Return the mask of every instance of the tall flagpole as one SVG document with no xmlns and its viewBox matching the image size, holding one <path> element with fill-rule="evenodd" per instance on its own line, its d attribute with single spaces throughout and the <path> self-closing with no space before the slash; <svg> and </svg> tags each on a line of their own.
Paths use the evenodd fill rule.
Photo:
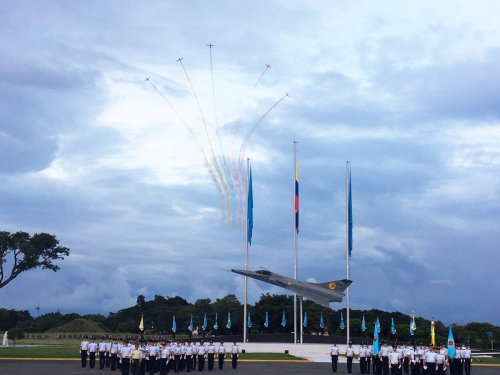
<svg viewBox="0 0 500 375">
<path fill-rule="evenodd" d="M 296 150 L 297 142 L 294 141 L 293 147 L 294 161 L 294 174 L 293 183 L 294 205 L 294 279 L 297 279 L 297 226 L 296 203 L 297 195 L 296 189 L 297 177 L 297 155 Z M 294 307 L 294 325 L 293 323 L 294 331 L 294 344 L 297 344 L 297 295 L 298 294 L 294 293 L 294 299 L 293 303 Z"/>
<path fill-rule="evenodd" d="M 246 230 L 245 253 L 245 270 L 248 270 L 248 256 L 249 224 L 249 220 L 248 213 L 249 207 L 248 203 L 249 197 L 249 163 L 251 159 L 247 158 L 247 168 L 246 187 L 247 185 L 246 192 L 247 201 L 246 216 Z M 244 276 L 244 319 L 243 340 L 244 344 L 247 340 L 247 276 Z"/>
<path fill-rule="evenodd" d="M 350 244 L 349 211 L 350 187 L 350 163 L 348 160 L 346 163 L 346 271 L 347 275 L 346 276 L 347 280 L 349 280 L 349 260 L 350 256 L 349 251 Z M 346 292 L 346 322 L 347 344 L 350 340 L 350 303 L 349 286 Z"/>
</svg>

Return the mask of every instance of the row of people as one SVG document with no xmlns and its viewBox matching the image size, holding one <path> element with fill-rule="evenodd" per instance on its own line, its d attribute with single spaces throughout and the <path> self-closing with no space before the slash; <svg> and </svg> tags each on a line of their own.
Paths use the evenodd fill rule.
<svg viewBox="0 0 500 375">
<path fill-rule="evenodd" d="M 358 350 L 361 374 L 370 374 L 370 367 L 373 362 L 373 373 L 377 375 L 388 375 L 390 371 L 392 375 L 402 375 L 402 373 L 409 374 L 411 369 L 411 375 L 444 375 L 448 366 L 452 375 L 470 375 L 471 351 L 468 345 L 461 346 L 456 347 L 454 358 L 449 358 L 447 347 L 442 344 L 439 346 L 430 345 L 427 347 L 422 344 L 409 346 L 407 344 L 393 345 L 392 350 L 386 342 L 381 346 L 377 354 L 374 355 L 372 346 L 363 341 Z M 334 342 L 331 348 L 330 353 L 332 364 L 332 371 L 337 372 L 338 357 L 340 353 L 340 349 Z M 346 348 L 345 355 L 347 358 L 347 367 L 348 373 L 352 373 L 352 364 L 355 353 L 351 341 Z"/>
<path fill-rule="evenodd" d="M 224 367 L 224 361 L 227 349 L 222 341 L 217 348 L 212 341 L 206 346 L 203 341 L 196 343 L 188 341 L 140 342 L 133 344 L 129 341 L 112 339 L 98 343 L 84 339 L 80 347 L 82 367 L 86 367 L 87 357 L 89 358 L 89 367 L 94 368 L 98 356 L 100 369 L 109 368 L 113 371 L 120 369 L 123 375 L 131 373 L 143 375 L 148 371 L 150 375 L 158 372 L 162 375 L 168 374 L 171 370 L 177 373 L 184 370 L 188 372 L 197 370 L 203 372 L 206 358 L 208 362 L 208 370 L 213 371 L 215 358 L 218 358 L 218 366 L 221 371 Z M 239 346 L 234 342 L 230 349 L 232 366 L 233 370 L 237 368 L 237 361 L 239 354 Z"/>
</svg>

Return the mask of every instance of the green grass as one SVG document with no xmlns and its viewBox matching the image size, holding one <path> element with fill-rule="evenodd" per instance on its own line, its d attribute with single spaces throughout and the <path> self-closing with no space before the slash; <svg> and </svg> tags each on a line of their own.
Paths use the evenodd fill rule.
<svg viewBox="0 0 500 375">
<path fill-rule="evenodd" d="M 482 357 L 480 358 L 473 358 L 472 363 L 472 365 L 477 364 L 500 364 L 500 357 Z"/>
</svg>

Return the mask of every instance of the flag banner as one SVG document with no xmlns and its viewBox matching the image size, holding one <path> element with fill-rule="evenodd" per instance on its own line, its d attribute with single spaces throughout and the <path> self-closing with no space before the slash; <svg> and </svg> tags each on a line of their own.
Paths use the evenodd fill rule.
<svg viewBox="0 0 500 375">
<path fill-rule="evenodd" d="M 264 325 L 266 328 L 269 326 L 268 313 L 266 310 L 266 315 Z"/>
<path fill-rule="evenodd" d="M 373 345 L 372 346 L 373 351 L 373 355 L 377 355 L 379 351 L 380 347 L 379 335 L 379 331 L 377 328 L 377 326 L 375 326 L 374 333 Z M 377 321 L 379 320 L 377 317 Z"/>
<path fill-rule="evenodd" d="M 207 327 L 207 318 L 205 313 L 204 317 L 203 326 L 202 324 L 202 329 L 205 331 Z"/>
<path fill-rule="evenodd" d="M 363 331 L 367 331 L 366 330 L 365 318 L 363 314 L 362 321 L 361 330 Z"/>
<path fill-rule="evenodd" d="M 379 318 L 378 316 L 377 319 L 376 324 L 377 332 L 380 333 L 381 329 Z"/>
<path fill-rule="evenodd" d="M 343 313 L 341 313 L 341 316 L 340 329 L 343 329 L 341 330 L 345 329 L 345 326 L 343 317 Z"/>
<path fill-rule="evenodd" d="M 395 328 L 393 318 L 391 318 L 391 333 L 394 335 L 396 333 L 396 329 Z"/>
<path fill-rule="evenodd" d="M 299 232 L 299 184 L 298 163 L 298 157 L 296 156 L 295 177 L 295 228 L 297 235 Z"/>
<path fill-rule="evenodd" d="M 448 355 L 450 359 L 451 359 L 455 358 L 456 354 L 456 350 L 455 343 L 452 331 L 452 327 L 450 324 L 449 329 L 448 343 L 447 345 Z"/>
<path fill-rule="evenodd" d="M 284 328 L 286 325 L 285 313 L 283 309 L 282 321 L 281 324 Z"/>
<path fill-rule="evenodd" d="M 251 328 L 252 326 L 250 313 L 248 313 L 247 324 L 248 328 Z"/>
<path fill-rule="evenodd" d="M 173 317 L 173 321 L 172 330 L 175 334 L 176 331 L 176 327 L 177 329 L 176 324 L 176 322 L 175 315 Z"/>
<path fill-rule="evenodd" d="M 307 327 L 307 312 L 304 313 L 303 327 Z"/>
<path fill-rule="evenodd" d="M 349 257 L 351 256 L 353 245 L 353 233 L 352 235 L 353 227 L 352 208 L 352 204 L 351 183 L 351 177 L 350 164 L 349 167 L 349 171 L 348 192 L 348 249 Z"/>
<path fill-rule="evenodd" d="M 230 312 L 228 312 L 227 324 L 226 326 L 229 330 L 231 327 L 231 323 Z"/>
<path fill-rule="evenodd" d="M 323 329 L 325 328 L 323 327 L 325 327 L 322 313 L 321 312 L 320 321 L 320 328 Z"/>
<path fill-rule="evenodd" d="M 193 315 L 191 315 L 189 327 L 188 326 L 189 331 L 191 331 L 192 332 L 194 328 L 193 321 Z"/>
<path fill-rule="evenodd" d="M 249 172 L 248 203 L 247 214 L 248 236 L 248 242 L 251 246 L 252 233 L 253 229 L 253 193 L 252 182 L 252 178 L 251 167 Z"/>
<path fill-rule="evenodd" d="M 141 318 L 139 326 L 140 331 L 142 332 L 144 329 L 143 315 L 141 315 Z"/>
<path fill-rule="evenodd" d="M 410 322 L 410 334 L 413 335 L 414 335 L 416 328 L 417 330 L 415 319 L 414 313 L 412 313 L 412 320 Z"/>
<path fill-rule="evenodd" d="M 431 344 L 434 345 L 435 345 L 435 323 L 433 319 L 431 322 Z"/>
<path fill-rule="evenodd" d="M 216 313 L 215 320 L 214 329 L 218 329 L 218 313 Z"/>
</svg>

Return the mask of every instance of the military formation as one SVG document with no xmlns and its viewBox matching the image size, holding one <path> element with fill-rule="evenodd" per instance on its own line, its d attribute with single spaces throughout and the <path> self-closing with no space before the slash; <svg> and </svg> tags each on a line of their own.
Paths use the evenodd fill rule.
<svg viewBox="0 0 500 375">
<path fill-rule="evenodd" d="M 155 341 L 133 343 L 127 340 L 103 339 L 98 343 L 93 338 L 89 342 L 85 337 L 80 346 L 81 360 L 81 366 L 86 367 L 89 361 L 89 368 L 95 368 L 97 359 L 100 370 L 108 368 L 112 371 L 120 371 L 124 375 L 141 375 L 158 373 L 164 375 L 172 371 L 176 373 L 183 371 L 189 372 L 194 371 L 203 371 L 207 361 L 207 370 L 212 371 L 216 362 L 219 370 L 224 370 L 226 354 L 230 355 L 232 368 L 236 370 L 238 363 L 239 347 L 235 341 L 230 347 L 226 347 L 223 342 L 216 346 L 211 340 L 207 346 L 202 340 L 198 343 L 189 341 L 178 341 L 170 340 L 161 342 Z"/>
<path fill-rule="evenodd" d="M 423 344 L 410 346 L 406 344 L 394 344 L 391 349 L 386 341 L 380 348 L 377 354 L 373 354 L 373 347 L 366 342 L 362 342 L 358 349 L 360 374 L 370 374 L 371 372 L 376 375 L 400 375 L 404 374 L 419 375 L 445 375 L 449 368 L 450 375 L 470 375 L 471 355 L 471 351 L 468 345 L 460 346 L 456 346 L 454 358 L 450 358 L 447 347 L 443 344 L 437 346 L 433 345 L 425 346 Z M 338 358 L 341 354 L 340 349 L 334 341 L 330 350 L 330 354 L 332 362 L 332 371 L 337 373 L 338 367 Z M 350 341 L 344 353 L 347 359 L 347 372 L 352 374 L 353 368 L 353 360 L 356 353 Z"/>
</svg>

